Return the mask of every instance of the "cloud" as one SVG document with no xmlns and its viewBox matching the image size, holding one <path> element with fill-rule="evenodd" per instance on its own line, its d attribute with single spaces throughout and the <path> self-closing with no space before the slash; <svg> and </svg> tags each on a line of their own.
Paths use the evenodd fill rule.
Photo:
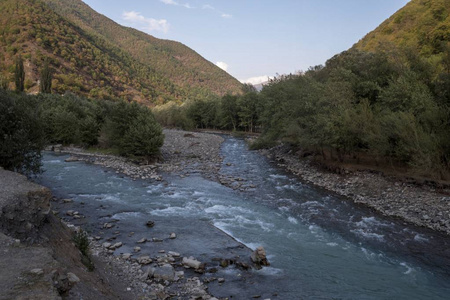
<svg viewBox="0 0 450 300">
<path fill-rule="evenodd" d="M 178 5 L 178 3 L 172 0 L 161 0 L 159 1 L 169 5 Z"/>
<path fill-rule="evenodd" d="M 206 10 L 210 10 L 215 12 L 221 15 L 222 18 L 230 18 L 234 17 L 230 14 L 225 13 L 216 8 L 209 4 L 206 4 L 202 6 L 202 9 Z M 162 1 L 164 0 L 160 0 Z M 172 0 L 168 0 L 170 1 Z"/>
<path fill-rule="evenodd" d="M 225 71 L 227 71 L 229 66 L 224 62 L 217 62 L 216 65 L 220 68 Z"/>
<path fill-rule="evenodd" d="M 159 1 L 165 4 L 170 5 L 181 6 L 189 9 L 193 8 L 189 3 L 181 4 L 173 0 L 161 0 Z"/>
<path fill-rule="evenodd" d="M 157 20 L 158 19 L 148 18 L 144 17 L 141 13 L 133 11 L 125 11 L 122 15 L 122 19 L 129 22 L 133 23 L 133 24 L 141 26 L 143 30 L 148 31 L 160 31 L 166 34 L 169 30 L 170 25 L 167 20 L 163 19 Z M 173 1 L 171 0 L 164 0 L 167 1 Z"/>
<path fill-rule="evenodd" d="M 265 82 L 270 81 L 268 80 L 272 78 L 264 74 L 264 76 L 261 76 L 253 77 L 243 80 L 240 81 L 243 83 L 248 83 L 254 85 L 260 84 Z"/>
</svg>

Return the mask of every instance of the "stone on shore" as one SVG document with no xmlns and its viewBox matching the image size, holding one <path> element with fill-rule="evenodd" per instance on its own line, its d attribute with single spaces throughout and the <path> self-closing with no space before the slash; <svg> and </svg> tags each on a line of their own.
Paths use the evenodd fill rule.
<svg viewBox="0 0 450 300">
<path fill-rule="evenodd" d="M 170 281 L 174 281 L 175 273 L 175 271 L 172 265 L 168 264 L 166 264 L 158 268 L 155 268 L 153 272 L 153 278 L 157 279 Z"/>
<path fill-rule="evenodd" d="M 153 260 L 148 256 L 142 256 L 137 259 L 137 260 L 139 264 L 143 265 L 147 265 L 153 262 Z"/>
<path fill-rule="evenodd" d="M 202 263 L 200 261 L 196 260 L 192 257 L 186 258 L 185 256 L 182 261 L 183 265 L 194 269 L 199 269 L 202 265 Z"/>
</svg>

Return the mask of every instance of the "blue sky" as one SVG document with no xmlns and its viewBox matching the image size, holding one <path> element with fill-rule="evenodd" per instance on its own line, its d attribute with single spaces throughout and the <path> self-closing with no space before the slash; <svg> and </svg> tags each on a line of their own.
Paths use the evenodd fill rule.
<svg viewBox="0 0 450 300">
<path fill-rule="evenodd" d="M 179 41 L 191 48 L 210 61 L 220 66 L 237 79 L 244 81 L 250 80 L 254 83 L 273 75 L 292 73 L 308 69 L 308 67 L 321 64 L 334 55 L 349 48 L 356 42 L 407 3 L 407 0 L 231 0 L 82 0 L 89 6 L 120 24 L 138 29 L 159 38 Z"/>
</svg>

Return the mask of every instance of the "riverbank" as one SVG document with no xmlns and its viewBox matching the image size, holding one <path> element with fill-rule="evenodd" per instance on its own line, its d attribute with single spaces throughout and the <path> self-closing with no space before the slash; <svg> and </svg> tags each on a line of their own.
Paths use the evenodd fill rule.
<svg viewBox="0 0 450 300">
<path fill-rule="evenodd" d="M 415 225 L 450 234 L 450 191 L 449 187 L 437 189 L 428 185 L 420 186 L 414 183 L 406 182 L 393 176 L 386 176 L 378 172 L 373 172 L 369 170 L 346 170 L 340 174 L 328 170 L 315 163 L 310 158 L 301 158 L 287 147 L 278 146 L 268 150 L 261 150 L 262 154 L 275 160 L 279 166 L 291 172 L 304 181 L 352 200 L 353 202 L 367 206 L 386 216 L 398 218 Z M 75 149 L 68 149 L 64 150 L 74 155 L 69 159 L 86 161 L 112 168 L 117 171 L 133 178 L 161 180 L 160 172 L 174 173 L 182 177 L 188 176 L 192 173 L 201 173 L 204 177 L 234 188 L 239 178 L 225 179 L 218 175 L 222 160 L 220 156 L 220 146 L 223 140 L 220 136 L 205 132 L 190 132 L 166 129 L 163 134 L 167 135 L 161 152 L 165 162 L 152 165 L 139 166 L 121 157 L 86 153 Z"/>
<path fill-rule="evenodd" d="M 399 219 L 415 225 L 450 234 L 450 189 L 444 187 L 439 189 L 426 185 L 422 186 L 412 183 L 405 182 L 393 176 L 388 176 L 368 170 L 345 170 L 339 174 L 330 171 L 316 164 L 309 158 L 302 158 L 288 147 L 281 145 L 268 150 L 262 150 L 261 153 L 276 161 L 277 165 L 298 176 L 301 180 L 332 192 L 351 200 L 356 203 L 365 205 L 383 215 Z"/>
<path fill-rule="evenodd" d="M 220 153 L 224 156 L 219 178 L 223 176 L 230 178 L 230 186 L 239 191 L 234 192 L 210 180 L 204 180 L 208 171 L 201 171 L 199 157 L 193 166 L 182 152 L 184 148 L 189 150 L 189 146 L 198 133 L 178 132 L 175 136 L 186 141 L 178 141 L 185 146 L 181 151 L 173 147 L 168 154 L 174 157 L 184 156 L 183 166 L 169 166 L 170 159 L 153 167 L 135 165 L 138 171 L 141 167 L 152 169 L 157 176 L 162 164 L 175 171 L 164 174 L 160 181 L 150 178 L 142 180 L 139 174 L 122 176 L 118 170 L 98 168 L 84 164 L 70 163 L 73 157 L 64 162 L 68 156 L 46 155 L 45 162 L 50 174 L 47 186 L 59 185 L 65 192 L 60 194 L 74 199 L 58 199 L 57 204 L 60 215 L 69 222 L 87 228 L 93 237 L 93 252 L 106 260 L 108 269 L 119 270 L 118 276 L 134 278 L 134 283 L 128 286 L 134 291 L 146 290 L 147 295 L 161 287 L 160 294 L 168 296 L 183 291 L 182 285 L 192 278 L 204 286 L 208 287 L 212 294 L 223 299 L 231 295 L 238 299 L 247 299 L 254 295 L 269 298 L 280 292 L 285 293 L 291 290 L 288 283 L 280 283 L 284 288 L 277 290 L 278 285 L 268 287 L 269 282 L 275 281 L 273 276 L 265 276 L 263 272 L 290 272 L 293 266 L 280 264 L 274 258 L 274 269 L 270 268 L 261 272 L 245 272 L 237 267 L 233 257 L 248 258 L 249 252 L 234 245 L 226 246 L 218 238 L 222 233 L 213 226 L 208 230 L 207 220 L 213 221 L 214 225 L 235 234 L 241 229 L 245 230 L 248 226 L 255 227 L 250 239 L 238 235 L 240 240 L 255 245 L 264 239 L 262 232 L 270 233 L 274 222 L 281 225 L 275 237 L 277 241 L 264 244 L 278 259 L 283 255 L 290 259 L 296 258 L 301 251 L 306 258 L 304 251 L 311 245 L 306 245 L 304 234 L 311 237 L 316 248 L 315 226 L 306 226 L 302 234 L 303 221 L 309 220 L 299 215 L 288 213 L 291 208 L 293 213 L 296 203 L 287 207 L 283 199 L 287 201 L 290 196 L 277 193 L 281 190 L 303 188 L 291 184 L 297 180 L 281 171 L 267 165 L 267 160 L 258 154 L 247 151 L 244 141 L 226 137 Z M 239 206 L 250 204 L 241 197 L 257 198 L 260 193 L 270 196 L 261 198 L 272 203 L 270 195 L 277 195 L 273 200 L 280 199 L 281 206 L 275 206 L 283 213 L 262 217 L 252 209 Z M 158 276 L 167 271 L 184 272 L 184 279 L 168 285 L 163 281 L 146 276 L 147 269 L 151 275 L 158 268 Z M 184 270 L 182 257 L 194 256 L 200 264 L 206 263 L 205 274 L 199 275 L 192 269 Z M 350 220 L 355 216 L 355 226 L 370 225 L 372 217 L 361 218 L 352 210 Z M 340 245 L 341 241 L 333 239 L 317 251 L 323 254 Z M 291 241 L 292 235 L 303 235 L 286 249 L 269 249 L 275 245 L 284 245 Z M 314 191 L 311 200 L 304 202 L 302 206 L 313 205 L 316 199 L 320 201 L 320 193 Z M 315 271 L 309 270 L 301 282 L 308 286 L 316 286 L 316 282 L 308 282 L 308 277 Z M 375 237 L 389 242 L 390 237 L 377 231 Z M 283 241 L 278 241 L 278 234 L 288 229 Z M 305 260 L 309 262 L 320 256 L 315 249 L 314 255 Z M 139 257 L 142 262 L 151 261 L 150 268 L 138 262 Z M 233 262 L 231 267 L 223 268 L 222 262 Z M 145 224 L 151 219 L 156 226 L 150 228 Z M 346 265 L 345 255 L 338 255 L 340 261 Z M 415 233 L 410 238 L 427 238 Z M 172 232 L 176 233 L 175 239 L 169 239 Z M 234 253 L 232 257 L 226 257 L 230 250 Z M 286 299 L 296 299 L 291 293 Z M 328 270 L 332 278 L 335 270 Z M 225 258 L 219 262 L 212 258 Z M 168 252 L 181 254 L 175 257 Z M 389 223 L 381 223 L 389 229 Z M 347 202 L 336 199 L 340 204 Z M 217 168 L 209 168 L 213 173 Z M 263 203 L 258 200 L 258 208 Z M 206 143 L 210 137 L 205 135 Z M 127 164 L 133 165 L 131 160 Z"/>
<path fill-rule="evenodd" d="M 81 148 L 65 147 L 57 150 L 72 155 L 67 161 L 83 161 L 99 165 L 113 169 L 118 173 L 136 179 L 162 181 L 161 173 L 169 173 L 176 174 L 182 177 L 190 176 L 191 173 L 199 173 L 206 178 L 217 181 L 218 172 L 221 166 L 220 147 L 223 141 L 220 136 L 198 132 L 190 132 L 170 129 L 165 129 L 163 132 L 165 136 L 165 140 L 161 150 L 162 162 L 151 164 L 138 163 L 126 158 L 113 155 L 108 155 L 97 153 L 90 153 Z"/>
<path fill-rule="evenodd" d="M 54 211 L 68 224 L 83 227 L 85 218 L 98 219 L 102 224 L 99 233 L 90 237 L 90 249 L 96 261 L 112 278 L 120 278 L 127 283 L 127 288 L 145 299 L 166 299 L 173 297 L 180 299 L 215 299 L 208 291 L 208 286 L 214 286 L 215 291 L 222 290 L 221 294 L 227 294 L 227 282 L 224 278 L 214 275 L 218 268 L 226 268 L 230 264 L 242 270 L 251 269 L 250 255 L 251 251 L 229 236 L 214 228 L 215 233 L 210 239 L 225 247 L 216 261 L 201 261 L 179 250 L 172 248 L 171 244 L 178 244 L 177 232 L 183 232 L 182 228 L 175 229 L 177 233 L 168 231 L 167 227 L 162 219 L 152 221 L 139 230 L 151 229 L 153 237 L 138 238 L 143 232 L 124 232 L 128 226 L 113 217 L 97 216 L 82 209 L 90 204 L 84 202 L 80 206 L 71 199 L 56 199 L 53 204 Z M 64 160 L 68 163 L 82 161 L 102 166 L 111 169 L 117 174 L 144 182 L 167 185 L 162 174 L 168 174 L 182 178 L 197 174 L 216 182 L 221 165 L 220 148 L 224 138 L 211 134 L 173 130 L 164 130 L 165 142 L 161 150 L 162 161 L 151 165 L 143 164 L 126 158 L 109 155 L 91 153 L 79 148 L 56 148 L 57 152 L 67 153 L 71 156 Z"/>
</svg>

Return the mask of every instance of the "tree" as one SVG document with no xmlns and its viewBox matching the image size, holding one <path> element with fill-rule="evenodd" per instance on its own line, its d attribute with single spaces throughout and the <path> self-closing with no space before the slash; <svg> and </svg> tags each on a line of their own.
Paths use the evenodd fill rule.
<svg viewBox="0 0 450 300">
<path fill-rule="evenodd" d="M 20 172 L 27 175 L 40 172 L 41 162 L 41 151 L 45 145 L 42 123 L 39 114 L 38 104 L 34 98 L 24 95 L 16 95 L 0 89 L 0 166 L 8 170 Z"/>
<path fill-rule="evenodd" d="M 138 117 L 132 122 L 123 139 L 123 143 L 121 149 L 121 154 L 129 156 L 130 155 L 144 157 L 151 157 L 157 155 L 159 152 L 159 148 L 163 145 L 164 139 L 160 125 L 156 121 L 150 111 L 146 109 L 139 112 Z"/>
<path fill-rule="evenodd" d="M 40 92 L 43 93 L 51 93 L 52 83 L 53 70 L 50 68 L 48 60 L 45 60 L 40 76 Z"/>
<path fill-rule="evenodd" d="M 19 92 L 23 92 L 25 87 L 25 74 L 23 60 L 20 54 L 16 59 L 15 70 L 14 76 L 15 80 L 16 91 Z"/>
</svg>

